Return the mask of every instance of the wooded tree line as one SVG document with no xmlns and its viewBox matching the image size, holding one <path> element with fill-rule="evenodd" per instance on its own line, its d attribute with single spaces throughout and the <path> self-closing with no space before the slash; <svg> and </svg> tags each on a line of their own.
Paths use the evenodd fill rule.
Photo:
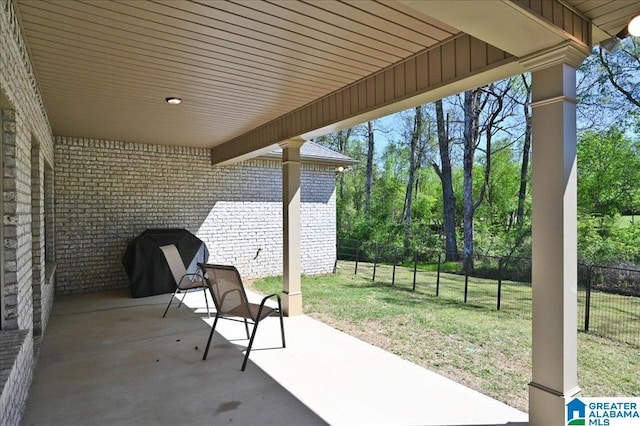
<svg viewBox="0 0 640 426">
<path fill-rule="evenodd" d="M 472 260 L 475 254 L 529 256 L 531 249 L 531 179 L 530 160 L 536 148 L 531 143 L 530 75 L 525 74 L 478 88 L 397 114 L 394 120 L 376 120 L 318 138 L 317 142 L 359 160 L 359 164 L 337 176 L 338 238 L 398 245 L 408 255 L 416 249 L 439 249 L 445 251 L 447 260 Z M 634 217 L 640 210 L 640 41 L 636 38 L 627 38 L 612 55 L 596 49 L 579 70 L 578 119 L 579 123 L 578 168 L 579 248 L 582 260 L 606 262 L 619 261 L 640 262 L 640 220 L 630 222 L 620 219 L 621 215 Z"/>
</svg>

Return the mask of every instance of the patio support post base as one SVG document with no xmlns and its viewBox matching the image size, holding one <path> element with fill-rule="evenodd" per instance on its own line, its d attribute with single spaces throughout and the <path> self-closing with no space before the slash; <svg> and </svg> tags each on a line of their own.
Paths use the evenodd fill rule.
<svg viewBox="0 0 640 426">
<path fill-rule="evenodd" d="M 285 316 L 301 315 L 303 313 L 302 306 L 301 279 L 301 244 L 300 240 L 301 226 L 300 172 L 301 168 L 300 148 L 305 141 L 301 139 L 287 140 L 280 144 L 283 151 L 282 161 L 283 173 L 283 312 Z"/>
<path fill-rule="evenodd" d="M 302 298 L 302 293 L 300 292 L 291 293 L 283 292 L 282 299 L 283 307 L 283 311 L 284 315 L 289 316 L 303 315 Z"/>
<path fill-rule="evenodd" d="M 561 394 L 532 382 L 529 385 L 529 401 L 530 425 L 563 425 L 566 408 L 566 404 L 570 402 L 580 393 L 580 389 L 576 387 L 567 393 Z M 558 413 L 562 413 L 562 418 L 559 418 Z"/>
</svg>

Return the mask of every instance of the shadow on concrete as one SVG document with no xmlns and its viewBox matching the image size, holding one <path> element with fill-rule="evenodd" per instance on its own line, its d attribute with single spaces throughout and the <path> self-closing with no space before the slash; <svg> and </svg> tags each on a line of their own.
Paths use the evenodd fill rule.
<svg viewBox="0 0 640 426">
<path fill-rule="evenodd" d="M 268 375 L 254 365 L 241 373 L 242 351 L 218 335 L 213 350 L 215 357 L 205 361 L 201 359 L 210 327 L 204 321 L 206 313 L 199 315 L 184 305 L 180 309 L 172 308 L 163 320 L 162 316 L 169 294 L 132 300 L 126 291 L 58 297 L 43 342 L 22 425 L 99 425 L 256 424 L 322 425 L 324 421 Z"/>
</svg>

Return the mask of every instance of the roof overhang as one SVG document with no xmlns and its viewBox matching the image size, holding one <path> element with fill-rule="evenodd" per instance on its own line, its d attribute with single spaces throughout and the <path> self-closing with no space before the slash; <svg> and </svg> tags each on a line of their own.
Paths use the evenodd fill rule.
<svg viewBox="0 0 640 426">
<path fill-rule="evenodd" d="M 212 148 L 212 163 L 225 163 L 262 155 L 278 143 L 291 139 L 308 139 L 511 76 L 555 60 L 554 51 L 570 49 L 577 59 L 589 52 L 592 43 L 616 34 L 640 9 L 640 2 L 553 0 L 538 2 L 525 0 L 333 1 L 248 1 L 208 2 L 204 1 L 104 2 L 13 0 L 28 52 L 54 135 Z M 183 104 L 174 107 L 163 102 L 168 95 L 184 98 Z"/>
<path fill-rule="evenodd" d="M 265 144 L 295 138 L 311 139 L 330 132 L 351 126 L 414 106 L 426 103 L 532 69 L 556 60 L 556 50 L 574 57 L 576 67 L 591 50 L 591 24 L 588 18 L 561 2 L 547 2 L 551 6 L 537 10 L 527 7 L 528 2 L 459 0 L 454 2 L 443 0 L 432 0 L 424 2 L 406 0 L 399 2 L 416 12 L 446 23 L 459 30 L 458 34 L 331 94 L 295 110 L 212 149 L 212 163 L 227 162 L 243 154 L 244 149 L 259 149 Z"/>
</svg>

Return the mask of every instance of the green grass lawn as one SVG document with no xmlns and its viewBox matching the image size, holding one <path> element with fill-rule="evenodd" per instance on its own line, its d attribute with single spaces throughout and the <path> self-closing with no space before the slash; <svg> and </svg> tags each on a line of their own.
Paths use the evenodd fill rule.
<svg viewBox="0 0 640 426">
<path fill-rule="evenodd" d="M 531 332 L 530 287 L 517 283 L 505 283 L 502 311 L 495 309 L 495 285 L 488 280 L 473 279 L 469 285 L 469 303 L 463 304 L 464 277 L 451 274 L 442 275 L 440 285 L 440 297 L 435 297 L 435 273 L 418 272 L 416 291 L 411 291 L 413 272 L 405 268 L 396 268 L 396 286 L 390 286 L 391 267 L 384 267 L 376 271 L 376 283 L 362 275 L 354 275 L 352 263 L 342 263 L 336 274 L 303 278 L 303 304 L 306 313 L 352 335 L 457 381 L 522 410 L 527 411 L 527 385 L 531 378 Z M 579 382 L 585 396 L 640 396 L 640 348 L 588 334 L 579 333 Z M 253 282 L 252 287 L 261 292 L 279 292 L 282 288 L 281 278 L 273 277 Z"/>
</svg>

